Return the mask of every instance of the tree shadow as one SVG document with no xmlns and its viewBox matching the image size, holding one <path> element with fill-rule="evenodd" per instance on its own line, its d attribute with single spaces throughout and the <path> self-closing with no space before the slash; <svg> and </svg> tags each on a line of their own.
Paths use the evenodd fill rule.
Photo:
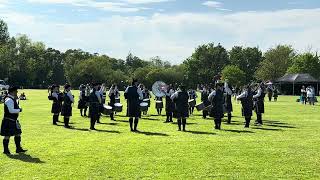
<svg viewBox="0 0 320 180">
<path fill-rule="evenodd" d="M 119 124 L 117 123 L 99 123 L 102 124 L 107 125 L 116 126 Z"/>
<path fill-rule="evenodd" d="M 143 134 L 149 136 L 170 136 L 168 134 L 153 132 L 149 132 L 137 131 L 134 133 Z"/>
<path fill-rule="evenodd" d="M 89 129 L 83 128 L 77 128 L 73 127 L 68 129 L 72 130 L 83 131 L 89 131 Z"/>
<path fill-rule="evenodd" d="M 202 135 L 215 135 L 217 134 L 212 132 L 208 132 L 196 131 L 189 130 L 185 131 L 185 132 L 193 134 Z"/>
<path fill-rule="evenodd" d="M 95 131 L 99 132 L 112 133 L 120 134 L 121 132 L 120 131 L 108 130 L 96 129 Z"/>
<path fill-rule="evenodd" d="M 222 130 L 228 132 L 241 133 L 255 133 L 253 131 L 245 130 L 236 130 L 228 129 L 224 129 Z"/>
<path fill-rule="evenodd" d="M 283 125 L 270 124 L 266 124 L 264 125 L 273 127 L 286 128 L 297 128 L 295 126 Z"/>
<path fill-rule="evenodd" d="M 6 156 L 9 157 L 11 159 L 19 160 L 24 162 L 33 163 L 44 163 L 46 162 L 42 161 L 38 158 L 33 157 L 30 155 L 22 153 L 19 154 L 9 155 Z"/>
</svg>

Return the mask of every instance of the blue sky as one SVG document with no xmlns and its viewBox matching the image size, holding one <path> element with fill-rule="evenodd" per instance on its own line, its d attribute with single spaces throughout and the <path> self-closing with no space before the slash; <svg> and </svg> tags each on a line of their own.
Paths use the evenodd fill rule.
<svg viewBox="0 0 320 180">
<path fill-rule="evenodd" d="M 35 41 L 42 41 L 49 46 L 57 49 L 64 50 L 71 48 L 80 48 L 87 51 L 96 52 L 118 58 L 125 58 L 129 51 L 140 57 L 147 59 L 157 55 L 175 64 L 179 63 L 192 54 L 194 48 L 201 44 L 211 42 L 220 43 L 228 49 L 235 45 L 250 46 L 258 46 L 264 51 L 278 44 L 291 44 L 299 51 L 313 50 L 317 52 L 320 47 L 320 37 L 316 37 L 320 31 L 320 1 L 314 0 L 222 0 L 218 1 L 194 0 L 88 0 L 0 0 L 0 17 L 8 23 L 11 36 L 20 33 L 26 34 Z"/>
</svg>

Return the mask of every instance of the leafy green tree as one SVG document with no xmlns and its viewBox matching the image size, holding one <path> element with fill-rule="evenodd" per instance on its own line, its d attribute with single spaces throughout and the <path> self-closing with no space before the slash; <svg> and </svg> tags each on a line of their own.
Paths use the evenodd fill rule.
<svg viewBox="0 0 320 180">
<path fill-rule="evenodd" d="M 9 33 L 8 31 L 8 27 L 6 23 L 2 20 L 0 18 L 0 45 L 6 44 L 10 39 Z"/>
<path fill-rule="evenodd" d="M 281 77 L 286 73 L 288 68 L 291 66 L 293 58 L 294 58 L 296 54 L 294 49 L 291 46 L 287 45 L 279 45 L 274 48 L 269 49 L 264 55 L 264 59 L 260 64 L 260 68 L 256 71 L 255 75 L 258 79 L 265 80 L 275 80 Z"/>
<path fill-rule="evenodd" d="M 245 84 L 246 82 L 246 74 L 237 66 L 233 65 L 229 65 L 225 67 L 222 72 L 222 78 L 223 80 L 227 80 L 227 82 L 234 86 L 241 86 Z"/>
<path fill-rule="evenodd" d="M 289 73 L 308 73 L 314 77 L 316 78 L 320 78 L 320 61 L 318 56 L 308 52 L 308 53 L 301 54 L 295 57 L 293 61 L 292 66 L 286 71 Z"/>
</svg>

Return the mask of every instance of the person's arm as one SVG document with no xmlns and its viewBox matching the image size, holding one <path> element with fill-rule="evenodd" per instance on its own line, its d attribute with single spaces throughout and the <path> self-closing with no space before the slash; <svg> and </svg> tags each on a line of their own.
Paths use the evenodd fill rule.
<svg viewBox="0 0 320 180">
<path fill-rule="evenodd" d="M 211 102 L 216 94 L 216 91 L 215 90 L 211 92 L 208 97 L 208 100 Z"/>
<path fill-rule="evenodd" d="M 53 92 L 51 96 L 57 99 L 58 101 L 59 99 L 59 97 L 57 93 L 55 92 Z"/>
<path fill-rule="evenodd" d="M 243 92 L 235 98 L 238 100 L 239 100 L 247 96 L 245 95 L 247 94 L 245 90 L 244 92 Z"/>
<path fill-rule="evenodd" d="M 74 98 L 70 90 L 67 94 L 70 99 L 73 104 L 74 102 Z"/>
<path fill-rule="evenodd" d="M 137 92 L 139 95 L 139 99 L 142 100 L 143 100 L 143 94 L 140 88 L 137 88 Z"/>
<path fill-rule="evenodd" d="M 176 93 L 172 94 L 170 98 L 173 100 L 177 98 L 178 98 L 178 92 L 174 92 Z"/>
<path fill-rule="evenodd" d="M 6 106 L 7 106 L 10 113 L 13 114 L 17 114 L 21 112 L 21 109 L 20 108 L 16 109 L 14 107 L 14 102 L 11 98 L 7 98 L 5 101 Z"/>
<path fill-rule="evenodd" d="M 257 98 L 261 96 L 262 92 L 262 91 L 259 87 L 257 94 L 253 96 L 253 98 Z"/>
</svg>

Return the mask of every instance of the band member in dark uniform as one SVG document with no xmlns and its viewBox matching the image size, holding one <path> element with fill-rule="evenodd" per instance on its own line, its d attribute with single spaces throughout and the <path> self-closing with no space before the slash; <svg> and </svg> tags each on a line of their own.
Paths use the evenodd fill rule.
<svg viewBox="0 0 320 180">
<path fill-rule="evenodd" d="M 166 93 L 165 91 L 166 95 L 166 115 L 167 117 L 165 122 L 173 122 L 173 114 L 175 107 L 175 105 L 171 98 L 171 97 L 174 93 L 175 92 L 172 86 L 173 85 L 169 85 L 169 88 L 168 86 Z"/>
<path fill-rule="evenodd" d="M 186 131 L 186 123 L 188 116 L 189 118 L 189 110 L 188 101 L 189 97 L 185 87 L 186 86 L 182 85 L 178 88 L 180 89 L 174 93 L 171 97 L 171 98 L 175 104 L 175 108 L 178 125 L 178 130 L 181 131 L 181 124 L 184 132 L 185 131 Z"/>
<path fill-rule="evenodd" d="M 267 91 L 269 102 L 271 102 L 273 94 L 273 90 L 274 90 L 272 87 L 272 85 L 270 85 L 267 87 Z"/>
<path fill-rule="evenodd" d="M 265 88 L 263 83 L 260 83 L 258 89 L 257 93 L 256 93 L 253 97 L 255 101 L 255 106 L 254 108 L 257 115 L 257 122 L 256 120 L 257 125 L 261 125 L 263 124 L 262 119 L 262 114 L 263 114 L 265 110 L 264 106 Z"/>
<path fill-rule="evenodd" d="M 275 86 L 273 93 L 274 101 L 277 102 L 278 96 L 279 93 L 277 88 Z"/>
<path fill-rule="evenodd" d="M 253 106 L 253 93 L 250 85 L 248 85 L 241 94 L 237 96 L 237 100 L 240 100 L 242 105 L 242 111 L 243 115 L 245 118 L 245 128 L 249 128 L 250 123 L 252 114 Z"/>
<path fill-rule="evenodd" d="M 18 119 L 19 113 L 23 111 L 22 110 L 19 106 L 17 101 L 18 97 L 17 98 L 18 88 L 16 87 L 10 87 L 8 91 L 9 91 L 9 94 L 5 97 L 4 110 L 4 117 L 2 121 L 1 128 L 1 136 L 4 136 L 3 142 L 4 154 L 10 155 L 9 146 L 10 137 L 14 135 L 14 139 L 16 146 L 16 153 L 23 153 L 27 151 L 28 150 L 24 150 L 21 146 L 21 133 L 22 133 L 20 124 Z"/>
<path fill-rule="evenodd" d="M 150 107 L 151 102 L 150 104 L 150 98 L 152 97 L 149 90 L 143 85 L 142 84 L 142 88 L 141 88 L 143 96 L 143 100 L 148 100 L 147 103 L 148 103 L 148 107 Z M 147 112 L 149 111 L 144 111 L 143 114 L 146 115 L 147 115 Z"/>
<path fill-rule="evenodd" d="M 52 107 L 51 109 L 51 113 L 53 113 L 53 125 L 57 125 L 57 123 L 59 120 L 59 115 L 61 111 L 63 98 L 63 94 L 59 92 L 59 86 L 55 85 L 52 85 L 51 87 L 51 91 L 48 97 L 48 99 L 53 101 Z"/>
<path fill-rule="evenodd" d="M 86 86 L 82 85 L 80 87 L 80 92 L 78 104 L 78 108 L 80 111 L 81 116 L 87 116 L 87 113 L 86 115 L 88 107 L 87 105 L 88 99 L 88 97 L 86 95 Z"/>
<path fill-rule="evenodd" d="M 112 85 L 109 91 L 108 95 L 110 99 L 109 106 L 111 106 L 114 111 L 116 100 L 116 86 L 114 85 Z M 113 110 L 110 114 L 111 121 L 112 120 L 114 120 L 114 112 Z"/>
<path fill-rule="evenodd" d="M 189 98 L 190 100 L 194 100 L 194 101 L 193 105 L 189 107 L 189 110 L 190 114 L 193 114 L 196 102 L 197 96 L 196 91 L 192 89 L 191 89 L 188 94 L 189 94 Z"/>
<path fill-rule="evenodd" d="M 94 83 L 93 86 L 93 88 L 89 96 L 89 106 L 90 124 L 90 128 L 91 130 L 95 130 L 95 124 L 98 120 L 100 117 L 100 105 L 102 101 L 100 92 L 98 91 L 99 89 L 99 85 L 98 83 Z"/>
<path fill-rule="evenodd" d="M 215 90 L 213 90 L 210 94 L 208 98 L 212 105 L 212 108 L 210 114 L 211 117 L 214 117 L 215 127 L 215 129 L 221 129 L 221 120 L 224 116 L 223 107 L 224 103 L 223 90 L 223 83 L 219 82 L 217 82 L 215 86 Z"/>
<path fill-rule="evenodd" d="M 225 83 L 224 87 L 225 103 L 224 102 L 225 109 L 228 115 L 228 119 L 227 123 L 230 124 L 231 122 L 233 108 L 232 103 L 232 95 L 233 93 L 231 89 L 233 88 L 226 82 Z"/>
<path fill-rule="evenodd" d="M 155 98 L 156 104 L 156 107 L 158 115 L 161 115 L 163 106 L 163 102 L 163 97 L 158 97 L 156 96 Z M 158 104 L 162 104 L 162 105 L 158 106 L 160 105 L 157 105 Z M 161 103 L 160 102 L 161 100 Z"/>
<path fill-rule="evenodd" d="M 129 122 L 131 131 L 137 131 L 138 121 L 139 123 L 140 107 L 140 102 L 143 98 L 143 95 L 140 88 L 138 88 L 138 81 L 134 79 L 132 82 L 132 86 L 127 87 L 127 88 L 125 91 L 124 95 L 127 100 L 128 104 L 127 103 L 128 109 Z M 133 119 L 134 117 L 134 121 L 133 123 Z M 133 124 L 134 122 L 134 126 L 133 128 Z"/>
<path fill-rule="evenodd" d="M 205 107 L 208 107 L 210 104 L 210 100 L 209 102 L 208 97 L 210 93 L 208 87 L 204 86 L 201 92 L 201 100 L 204 104 Z M 205 120 L 208 114 L 208 110 L 206 109 L 205 109 L 201 112 L 203 113 L 203 117 Z"/>
<path fill-rule="evenodd" d="M 72 115 L 72 103 L 74 103 L 74 98 L 71 92 L 71 86 L 68 84 L 67 83 L 64 87 L 64 92 L 62 108 L 61 115 L 64 116 L 64 127 L 66 128 L 70 128 L 69 124 L 70 118 Z"/>
<path fill-rule="evenodd" d="M 97 123 L 101 123 L 100 122 L 101 113 L 102 113 L 104 109 L 103 105 L 105 104 L 105 98 L 106 100 L 105 95 L 105 84 L 100 85 L 99 83 L 98 91 L 96 91 L 94 92 L 98 95 L 100 95 L 100 100 L 101 98 L 99 109 L 100 113 L 99 111 L 100 115 L 98 116 Z"/>
</svg>

